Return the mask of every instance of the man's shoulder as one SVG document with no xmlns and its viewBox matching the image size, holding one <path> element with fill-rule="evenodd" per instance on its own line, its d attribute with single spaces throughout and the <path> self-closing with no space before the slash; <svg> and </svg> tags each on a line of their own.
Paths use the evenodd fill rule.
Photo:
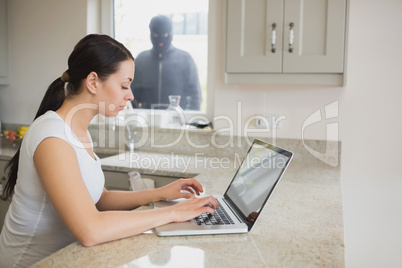
<svg viewBox="0 0 402 268">
<path fill-rule="evenodd" d="M 191 54 L 190 53 L 186 51 L 176 47 L 172 47 L 171 51 L 172 55 L 174 52 L 174 54 L 188 57 L 191 57 Z"/>
<path fill-rule="evenodd" d="M 181 61 L 185 60 L 187 62 L 192 62 L 193 60 L 193 59 L 190 53 L 184 50 L 175 47 L 170 51 L 170 55 L 168 56 L 174 57 L 176 59 L 180 59 Z"/>
<path fill-rule="evenodd" d="M 148 59 L 148 58 L 152 57 L 152 50 L 147 50 L 140 52 L 135 59 L 136 60 Z"/>
</svg>

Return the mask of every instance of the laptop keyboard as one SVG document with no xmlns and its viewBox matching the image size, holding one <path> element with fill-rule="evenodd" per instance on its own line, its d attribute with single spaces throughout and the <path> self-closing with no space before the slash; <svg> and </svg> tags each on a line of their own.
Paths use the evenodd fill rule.
<svg viewBox="0 0 402 268">
<path fill-rule="evenodd" d="M 219 208 L 215 210 L 214 214 L 212 215 L 208 213 L 204 213 L 194 219 L 198 225 L 227 225 L 234 224 L 234 222 L 230 217 L 226 211 L 221 205 L 219 202 Z"/>
</svg>

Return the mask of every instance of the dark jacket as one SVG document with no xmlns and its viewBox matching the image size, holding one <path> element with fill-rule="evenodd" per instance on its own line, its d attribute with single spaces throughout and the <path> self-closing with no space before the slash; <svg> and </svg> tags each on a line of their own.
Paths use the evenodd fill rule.
<svg viewBox="0 0 402 268">
<path fill-rule="evenodd" d="M 140 53 L 135 60 L 135 69 L 134 80 L 131 85 L 134 96 L 133 107 L 139 107 L 141 102 L 141 108 L 151 108 L 151 104 L 169 104 L 168 95 L 181 95 L 180 106 L 184 109 L 199 110 L 201 102 L 201 93 L 197 70 L 195 63 L 190 54 L 175 47 L 171 46 L 164 54 L 157 54 L 152 49 Z M 187 98 L 189 96 L 192 98 Z"/>
</svg>

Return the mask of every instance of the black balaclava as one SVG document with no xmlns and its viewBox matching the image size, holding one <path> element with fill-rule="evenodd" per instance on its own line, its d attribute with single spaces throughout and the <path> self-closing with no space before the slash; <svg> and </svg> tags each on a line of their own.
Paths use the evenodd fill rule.
<svg viewBox="0 0 402 268">
<path fill-rule="evenodd" d="M 170 47 L 172 40 L 173 36 L 172 35 L 172 22 L 170 18 L 166 16 L 162 15 L 159 15 L 152 18 L 149 27 L 150 29 L 150 33 L 151 41 L 153 45 L 153 49 L 156 53 L 161 54 L 162 54 Z M 169 34 L 166 37 L 165 34 Z"/>
</svg>

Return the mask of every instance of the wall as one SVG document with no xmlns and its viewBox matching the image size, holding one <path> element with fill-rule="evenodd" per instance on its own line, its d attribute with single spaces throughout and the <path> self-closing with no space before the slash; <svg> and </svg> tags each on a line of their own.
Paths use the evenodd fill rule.
<svg viewBox="0 0 402 268">
<path fill-rule="evenodd" d="M 402 193 L 402 167 L 401 163 L 402 141 L 402 128 L 400 122 L 402 111 L 402 84 L 401 80 L 402 62 L 402 52 L 400 46 L 402 42 L 402 32 L 399 28 L 402 24 L 402 1 L 398 0 L 375 1 L 377 0 L 352 0 L 351 5 L 348 70 L 348 83 L 340 99 L 340 126 L 342 143 L 342 177 L 344 197 L 344 211 L 346 254 L 346 264 L 350 267 L 402 267 Z"/>
<path fill-rule="evenodd" d="M 38 1 L 20 0 L 8 1 L 9 37 L 10 86 L 0 86 L 0 118 L 3 122 L 27 124 L 31 123 L 48 86 L 67 69 L 67 59 L 77 41 L 86 34 L 86 1 L 75 0 L 65 1 L 42 0 Z"/>
<path fill-rule="evenodd" d="M 236 128 L 256 113 L 284 114 L 287 118 L 277 133 L 278 137 L 300 139 L 302 125 L 309 115 L 335 101 L 339 101 L 339 132 L 342 143 L 342 157 L 341 167 L 344 197 L 345 247 L 347 267 L 401 267 L 402 238 L 401 193 L 402 185 L 400 160 L 402 129 L 397 118 L 401 114 L 402 86 L 399 78 L 402 67 L 402 54 L 400 46 L 402 42 L 402 33 L 399 27 L 402 23 L 402 2 L 398 0 L 352 0 L 350 6 L 348 73 L 347 85 L 342 87 L 307 86 L 227 85 L 223 82 L 223 31 L 224 24 L 223 5 L 218 5 L 217 13 L 219 18 L 216 25 L 215 78 L 213 82 L 215 100 L 214 105 L 215 115 L 225 115 L 233 119 Z M 74 45 L 86 32 L 86 1 L 77 0 L 63 1 L 42 0 L 38 1 L 22 0 L 9 1 L 10 39 L 10 86 L 0 86 L 0 119 L 9 123 L 30 123 L 47 86 L 66 69 L 66 60 Z M 307 138 L 326 139 L 325 121 L 311 126 L 306 132 Z M 238 113 L 238 101 L 241 101 L 242 111 Z M 242 122 L 237 121 L 239 115 Z"/>
</svg>

